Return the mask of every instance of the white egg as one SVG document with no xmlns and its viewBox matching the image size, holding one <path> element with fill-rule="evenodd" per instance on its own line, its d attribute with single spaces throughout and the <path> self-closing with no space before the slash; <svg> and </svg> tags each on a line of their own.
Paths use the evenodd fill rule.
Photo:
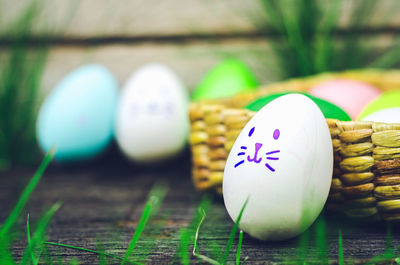
<svg viewBox="0 0 400 265">
<path fill-rule="evenodd" d="M 389 108 L 378 111 L 375 112 L 363 118 L 362 117 L 362 121 L 369 121 L 387 123 L 400 123 L 400 107 L 396 108 Z"/>
<path fill-rule="evenodd" d="M 255 238 L 266 240 L 283 240 L 296 236 L 308 228 L 318 216 L 323 208 L 329 192 L 333 167 L 333 151 L 329 129 L 323 115 L 317 106 L 311 99 L 299 94 L 291 94 L 280 97 L 263 107 L 246 125 L 237 138 L 228 157 L 223 178 L 223 195 L 226 208 L 232 219 L 236 220 L 246 200 L 249 200 L 239 224 L 240 228 Z"/>
<path fill-rule="evenodd" d="M 188 111 L 189 97 L 187 91 L 177 76 L 166 66 L 154 63 L 141 67 L 126 83 L 123 89 L 117 111 L 116 126 L 116 137 L 119 147 L 127 157 L 133 160 L 141 162 L 152 162 L 166 159 L 179 153 L 185 145 L 187 140 L 189 129 Z"/>
</svg>

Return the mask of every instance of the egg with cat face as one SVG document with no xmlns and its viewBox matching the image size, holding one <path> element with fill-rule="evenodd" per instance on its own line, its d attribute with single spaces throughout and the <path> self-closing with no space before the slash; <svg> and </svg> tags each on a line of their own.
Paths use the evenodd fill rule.
<svg viewBox="0 0 400 265">
<path fill-rule="evenodd" d="M 160 64 L 153 63 L 144 66 L 137 70 L 126 83 L 123 89 L 117 112 L 116 125 L 116 137 L 118 145 L 124 154 L 129 158 L 135 161 L 144 162 L 151 162 L 163 160 L 177 154 L 182 150 L 186 143 L 189 129 L 188 112 L 189 97 L 187 91 L 177 76 L 166 66 Z"/>
<path fill-rule="evenodd" d="M 295 94 L 290 94 L 278 98 L 263 107 L 245 126 L 235 141 L 227 160 L 223 178 L 223 195 L 226 208 L 232 219 L 236 220 L 246 200 L 248 201 L 239 224 L 240 228 L 255 238 L 266 240 L 283 240 L 296 236 L 308 228 L 318 216 L 323 208 L 329 192 L 333 167 L 333 152 L 331 139 L 327 123 L 317 105 L 310 99 L 303 95 Z"/>
</svg>

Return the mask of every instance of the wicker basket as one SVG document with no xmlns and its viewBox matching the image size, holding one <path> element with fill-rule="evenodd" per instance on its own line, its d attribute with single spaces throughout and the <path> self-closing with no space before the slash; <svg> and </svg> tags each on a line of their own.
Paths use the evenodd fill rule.
<svg viewBox="0 0 400 265">
<path fill-rule="evenodd" d="M 334 170 L 331 188 L 327 203 L 327 209 L 341 212 L 351 217 L 367 219 L 400 220 L 400 124 L 389 124 L 353 121 L 341 121 L 328 119 L 334 150 Z M 192 176 L 195 187 L 199 190 L 213 190 L 221 194 L 223 173 L 228 154 L 241 130 L 255 113 L 242 107 L 258 98 L 273 92 L 292 91 L 306 91 L 316 84 L 329 79 L 344 78 L 359 80 L 370 84 L 384 91 L 400 88 L 400 71 L 359 70 L 336 73 L 331 73 L 300 79 L 295 79 L 266 86 L 254 93 L 248 94 L 242 94 L 229 99 L 202 101 L 190 104 L 191 131 L 190 138 L 193 166 Z"/>
</svg>

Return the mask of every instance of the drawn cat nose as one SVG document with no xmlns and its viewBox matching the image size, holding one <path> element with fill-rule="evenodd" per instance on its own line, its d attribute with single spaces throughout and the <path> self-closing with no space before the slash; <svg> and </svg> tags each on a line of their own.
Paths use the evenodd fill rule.
<svg viewBox="0 0 400 265">
<path fill-rule="evenodd" d="M 262 143 L 255 143 L 255 147 L 257 151 L 262 147 Z"/>
</svg>

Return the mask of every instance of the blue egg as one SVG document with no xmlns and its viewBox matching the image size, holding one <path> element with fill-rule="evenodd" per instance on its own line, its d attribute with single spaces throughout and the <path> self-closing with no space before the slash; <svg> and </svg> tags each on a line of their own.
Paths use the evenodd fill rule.
<svg viewBox="0 0 400 265">
<path fill-rule="evenodd" d="M 110 72 L 105 67 L 95 64 L 90 64 L 81 67 L 73 71 L 60 81 L 46 99 L 41 107 L 37 121 L 37 136 L 39 144 L 43 151 L 47 152 L 54 146 L 56 146 L 55 160 L 62 161 L 73 161 L 90 158 L 96 156 L 104 150 L 113 138 L 115 112 L 118 98 L 118 83 Z"/>
</svg>

